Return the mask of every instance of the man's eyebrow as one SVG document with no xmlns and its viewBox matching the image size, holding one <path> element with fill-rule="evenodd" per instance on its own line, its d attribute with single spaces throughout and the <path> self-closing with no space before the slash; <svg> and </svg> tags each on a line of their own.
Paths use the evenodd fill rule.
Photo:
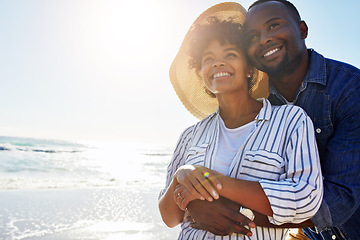
<svg viewBox="0 0 360 240">
<path fill-rule="evenodd" d="M 243 29 L 246 34 L 249 34 L 247 33 L 252 32 L 252 29 L 249 29 L 248 24 L 245 22 L 243 26 Z M 269 19 L 264 22 L 263 25 L 265 25 L 269 23 L 270 22 L 281 19 L 280 17 L 273 17 Z"/>
<path fill-rule="evenodd" d="M 265 21 L 264 25 L 268 24 L 270 22 L 281 19 L 280 17 L 273 17 L 271 18 L 266 21 Z"/>
</svg>

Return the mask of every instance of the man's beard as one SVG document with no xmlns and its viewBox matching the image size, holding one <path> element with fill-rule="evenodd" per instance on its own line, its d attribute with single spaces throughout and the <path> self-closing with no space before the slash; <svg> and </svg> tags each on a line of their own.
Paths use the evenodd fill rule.
<svg viewBox="0 0 360 240">
<path fill-rule="evenodd" d="M 278 64 L 271 66 L 262 66 L 262 70 L 261 68 L 260 70 L 266 73 L 270 76 L 277 77 L 281 76 L 288 75 L 292 74 L 297 68 L 300 64 L 302 60 L 302 57 L 300 53 L 299 55 L 294 58 L 292 62 L 291 61 L 288 55 L 284 56 L 284 57 Z"/>
</svg>

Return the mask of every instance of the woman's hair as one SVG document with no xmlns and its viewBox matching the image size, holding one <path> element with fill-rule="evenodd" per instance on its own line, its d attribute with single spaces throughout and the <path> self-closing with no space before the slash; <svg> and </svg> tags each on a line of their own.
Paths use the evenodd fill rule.
<svg viewBox="0 0 360 240">
<path fill-rule="evenodd" d="M 241 30 L 243 26 L 239 23 L 234 22 L 230 19 L 225 21 L 220 21 L 217 17 L 212 16 L 207 19 L 208 24 L 196 25 L 192 29 L 190 37 L 190 45 L 188 54 L 190 55 L 189 66 L 190 68 L 194 68 L 197 74 L 201 77 L 200 73 L 201 67 L 202 58 L 204 50 L 207 48 L 211 41 L 216 40 L 222 44 L 229 43 L 235 45 L 243 54 L 244 45 L 245 41 Z M 250 89 L 254 84 L 252 79 L 248 79 L 248 88 Z M 208 94 L 213 97 L 215 97 L 215 95 L 206 89 Z M 244 54 L 245 58 L 247 56 Z"/>
</svg>

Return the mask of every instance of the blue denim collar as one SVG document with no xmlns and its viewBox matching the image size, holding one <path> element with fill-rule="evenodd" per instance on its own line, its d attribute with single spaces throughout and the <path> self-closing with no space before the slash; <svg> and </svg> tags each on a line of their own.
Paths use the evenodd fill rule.
<svg viewBox="0 0 360 240">
<path fill-rule="evenodd" d="M 315 83 L 320 84 L 325 86 L 326 84 L 326 67 L 325 58 L 314 50 L 312 49 L 308 49 L 308 51 L 310 58 L 310 62 L 308 71 L 304 78 L 304 79 L 299 89 L 299 91 L 303 91 L 306 87 L 308 82 L 309 83 Z M 271 81 L 269 81 L 269 93 L 272 94 L 279 96 L 279 95 Z M 323 69 L 320 72 L 319 69 Z"/>
<path fill-rule="evenodd" d="M 308 51 L 310 58 L 310 63 L 308 71 L 304 79 L 304 82 L 309 82 L 316 83 L 324 85 L 326 85 L 326 65 L 325 58 L 314 50 L 312 49 L 308 49 Z"/>
</svg>

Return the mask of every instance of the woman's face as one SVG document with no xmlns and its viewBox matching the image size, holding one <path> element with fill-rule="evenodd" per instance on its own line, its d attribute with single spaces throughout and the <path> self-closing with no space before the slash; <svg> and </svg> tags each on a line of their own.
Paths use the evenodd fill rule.
<svg viewBox="0 0 360 240">
<path fill-rule="evenodd" d="M 245 57 L 236 45 L 225 42 L 222 46 L 218 40 L 213 40 L 203 52 L 201 64 L 201 73 L 204 83 L 208 90 L 216 95 L 236 92 L 245 90 L 248 93 L 248 86 L 246 77 L 250 69 Z"/>
</svg>

